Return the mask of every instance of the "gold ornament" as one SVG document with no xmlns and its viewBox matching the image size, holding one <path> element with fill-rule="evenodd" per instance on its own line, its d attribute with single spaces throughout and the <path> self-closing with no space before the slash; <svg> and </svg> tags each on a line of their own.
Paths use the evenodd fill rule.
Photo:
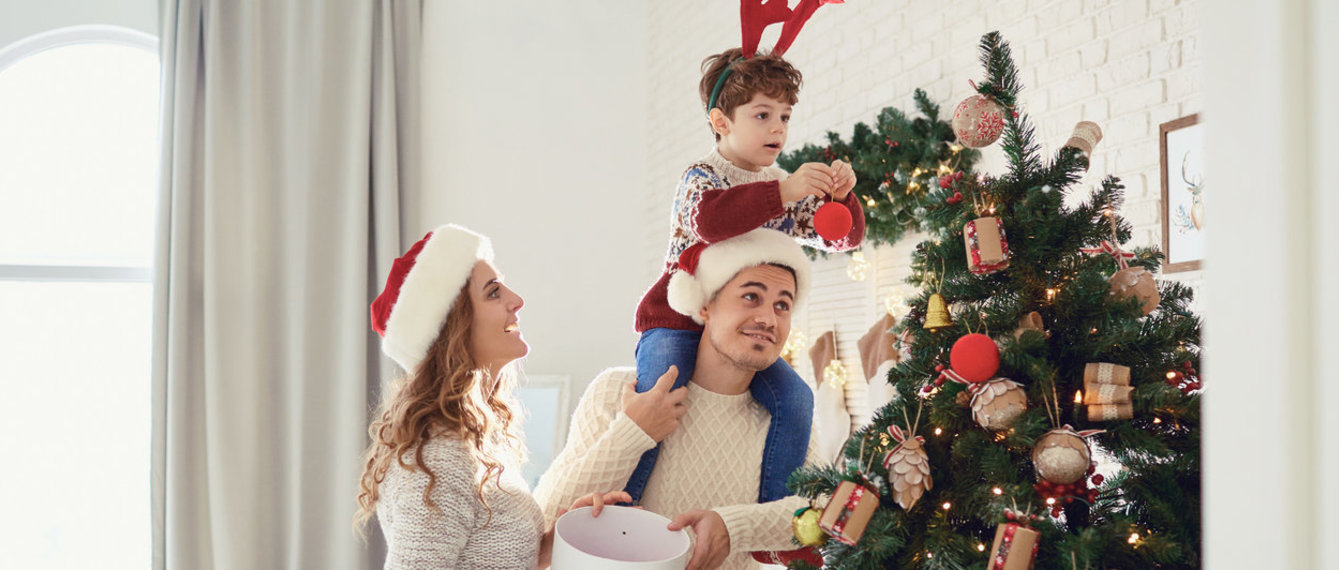
<svg viewBox="0 0 1339 570">
<path fill-rule="evenodd" d="M 953 322 L 948 310 L 947 304 L 942 295 L 934 292 L 928 300 L 926 318 L 923 328 L 936 332 L 940 329 L 952 326 Z"/>
<path fill-rule="evenodd" d="M 827 536 L 819 525 L 822 512 L 812 507 L 805 507 L 796 511 L 792 520 L 792 527 L 795 538 L 804 546 L 819 546 L 826 542 Z"/>
<path fill-rule="evenodd" d="M 824 381 L 828 382 L 832 387 L 837 388 L 843 387 L 847 380 L 847 370 L 841 360 L 834 359 L 826 365 L 823 370 L 823 375 Z"/>
<path fill-rule="evenodd" d="M 855 281 L 862 281 L 867 277 L 867 273 L 870 265 L 863 252 L 857 251 L 852 253 L 846 270 L 848 277 Z"/>
</svg>

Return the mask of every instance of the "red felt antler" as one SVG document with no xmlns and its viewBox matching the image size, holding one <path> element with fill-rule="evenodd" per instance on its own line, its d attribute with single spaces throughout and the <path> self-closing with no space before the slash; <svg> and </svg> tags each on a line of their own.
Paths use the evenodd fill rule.
<svg viewBox="0 0 1339 570">
<path fill-rule="evenodd" d="M 794 9 L 789 8 L 786 0 L 741 0 L 741 8 L 742 56 L 749 59 L 755 55 L 764 29 L 771 24 L 784 22 L 781 34 L 771 54 L 780 56 L 789 48 L 805 23 L 822 4 L 843 3 L 843 0 L 801 0 Z"/>
<path fill-rule="evenodd" d="M 780 22 L 784 22 L 791 17 L 792 11 L 787 4 L 787 0 L 741 0 L 740 14 L 742 38 L 742 56 L 749 59 L 755 55 L 763 30 L 769 25 Z"/>
</svg>

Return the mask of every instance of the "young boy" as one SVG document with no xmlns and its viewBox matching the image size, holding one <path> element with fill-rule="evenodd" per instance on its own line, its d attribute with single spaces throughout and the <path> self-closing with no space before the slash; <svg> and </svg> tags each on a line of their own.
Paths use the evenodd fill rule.
<svg viewBox="0 0 1339 570">
<path fill-rule="evenodd" d="M 695 312 L 677 310 L 672 282 L 682 253 L 762 227 L 778 230 L 809 246 L 836 253 L 857 248 L 864 236 L 864 216 L 856 195 L 850 191 L 857 181 L 850 165 L 843 162 L 803 164 L 789 175 L 773 165 L 786 142 L 789 118 L 802 81 L 801 73 L 779 56 L 759 54 L 745 59 L 737 47 L 705 59 L 699 90 L 717 144 L 710 154 L 687 167 L 677 187 L 671 222 L 671 234 L 663 274 L 639 302 L 634 328 L 641 334 L 636 350 L 638 392 L 648 391 L 672 363 L 678 370 L 675 389 L 691 379 L 702 328 Z M 761 474 L 760 501 L 786 495 L 785 480 L 804 458 L 812 421 L 813 392 L 784 360 L 780 360 L 756 376 L 749 391 L 772 415 Z M 848 235 L 831 242 L 816 235 L 812 217 L 826 197 L 846 206 L 854 223 Z M 626 488 L 636 500 L 644 489 L 658 455 L 659 447 L 645 453 Z"/>
</svg>

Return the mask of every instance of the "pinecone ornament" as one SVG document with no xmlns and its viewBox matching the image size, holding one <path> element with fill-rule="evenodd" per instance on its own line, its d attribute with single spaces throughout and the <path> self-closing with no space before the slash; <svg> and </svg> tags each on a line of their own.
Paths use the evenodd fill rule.
<svg viewBox="0 0 1339 570">
<path fill-rule="evenodd" d="M 1008 429 L 1013 422 L 1027 407 L 1027 395 L 1020 384 L 1006 378 L 996 377 L 975 388 L 970 402 L 973 418 L 985 429 L 998 431 Z"/>
<path fill-rule="evenodd" d="M 932 488 L 932 482 L 927 454 L 923 448 L 924 438 L 920 436 L 909 437 L 899 426 L 893 425 L 888 428 L 889 434 L 900 443 L 885 455 L 883 465 L 888 474 L 888 480 L 891 485 L 895 502 L 905 510 L 910 510 L 926 491 Z"/>
</svg>

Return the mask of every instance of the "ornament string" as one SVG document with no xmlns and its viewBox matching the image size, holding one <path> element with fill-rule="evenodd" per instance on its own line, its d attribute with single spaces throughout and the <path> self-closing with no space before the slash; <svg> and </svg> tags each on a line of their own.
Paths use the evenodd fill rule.
<svg viewBox="0 0 1339 570">
<path fill-rule="evenodd" d="M 1114 258 L 1119 270 L 1123 270 L 1129 268 L 1128 261 L 1136 258 L 1133 253 L 1123 251 L 1118 245 L 1119 241 L 1117 234 L 1116 222 L 1114 212 L 1109 205 L 1105 210 L 1104 214 L 1108 219 L 1110 224 L 1112 237 L 1111 241 L 1103 240 L 1098 248 L 1081 248 L 1082 252 L 1088 254 L 1109 254 Z"/>
<path fill-rule="evenodd" d="M 888 427 L 887 431 L 898 444 L 888 451 L 884 456 L 882 464 L 887 470 L 895 455 L 902 447 L 906 440 L 913 437 L 919 443 L 924 444 L 925 438 L 920 435 L 915 435 L 917 430 L 921 413 L 923 406 L 918 404 L 917 416 L 914 422 L 909 420 L 904 406 L 901 410 L 904 417 L 904 421 L 909 427 L 910 432 L 904 432 L 899 425 L 893 424 Z"/>
</svg>

